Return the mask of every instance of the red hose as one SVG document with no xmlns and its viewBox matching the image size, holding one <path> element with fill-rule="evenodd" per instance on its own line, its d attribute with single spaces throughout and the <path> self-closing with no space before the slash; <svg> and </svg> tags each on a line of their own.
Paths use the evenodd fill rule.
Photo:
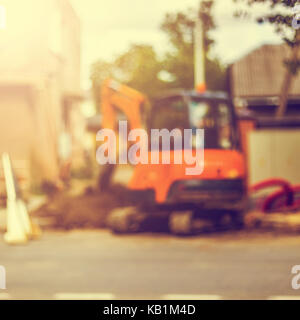
<svg viewBox="0 0 300 320">
<path fill-rule="evenodd" d="M 290 210 L 295 210 L 299 208 L 300 208 L 300 199 L 296 200 L 296 196 L 300 191 L 300 185 L 296 185 L 291 187 L 293 191 L 293 197 L 294 195 L 293 203 L 290 205 L 286 205 L 286 194 L 285 190 L 281 189 L 276 191 L 268 196 L 263 203 L 262 208 L 262 212 L 267 212 L 278 209 L 285 210 L 285 209 Z"/>
<path fill-rule="evenodd" d="M 264 212 L 269 212 L 272 208 L 272 206 L 276 200 L 283 196 L 285 196 L 285 202 L 283 207 L 281 206 L 277 209 L 282 208 L 290 208 L 294 206 L 295 205 L 294 200 L 294 193 L 295 193 L 294 189 L 290 184 L 289 182 L 283 179 L 277 178 L 273 179 L 269 179 L 258 183 L 254 185 L 250 188 L 250 191 L 255 192 L 268 187 L 271 187 L 278 186 L 282 188 L 274 193 L 273 193 L 266 198 L 263 203 L 261 209 Z"/>
</svg>

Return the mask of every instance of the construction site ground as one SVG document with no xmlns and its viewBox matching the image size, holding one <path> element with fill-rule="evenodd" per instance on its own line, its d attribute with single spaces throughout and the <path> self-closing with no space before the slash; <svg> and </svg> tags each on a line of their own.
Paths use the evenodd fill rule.
<svg viewBox="0 0 300 320">
<path fill-rule="evenodd" d="M 300 291 L 292 289 L 292 266 L 300 264 L 299 236 L 275 235 L 271 233 L 243 232 L 222 233 L 185 238 L 177 238 L 170 235 L 145 233 L 136 235 L 116 236 L 105 230 L 76 230 L 67 232 L 45 231 L 42 238 L 22 246 L 9 246 L 4 243 L 2 234 L 0 233 L 1 264 L 7 269 L 7 290 L 1 290 L 0 299 L 173 299 L 300 299 Z"/>
<path fill-rule="evenodd" d="M 105 228 L 105 223 L 107 215 L 115 208 L 127 206 L 135 206 L 136 200 L 126 188 L 124 185 L 130 173 L 123 168 L 115 173 L 113 186 L 105 191 L 99 191 L 94 180 L 83 180 L 73 179 L 71 187 L 63 192 L 58 192 L 54 195 L 50 197 L 33 197 L 29 205 L 32 217 L 45 229 L 65 230 L 80 229 L 97 229 Z M 256 207 L 246 211 L 244 219 L 245 223 L 244 230 L 250 231 L 271 232 L 285 234 L 300 234 L 300 212 L 292 211 L 265 213 L 259 210 L 260 206 L 258 203 Z M 158 230 L 168 232 L 168 227 L 164 226 Z M 217 231 L 212 228 L 210 231 Z M 161 223 L 167 222 L 162 220 Z"/>
<path fill-rule="evenodd" d="M 245 227 L 242 231 L 226 230 L 216 232 L 202 233 L 188 237 L 175 237 L 167 231 L 158 233 L 148 232 L 129 235 L 115 235 L 105 228 L 105 218 L 109 211 L 116 206 L 128 205 L 132 202 L 125 188 L 117 183 L 110 192 L 99 192 L 90 181 L 77 180 L 72 182 L 72 188 L 67 191 L 48 198 L 44 196 L 34 196 L 28 203 L 32 217 L 42 226 L 43 234 L 41 238 L 20 246 L 8 246 L 3 239 L 5 228 L 5 210 L 0 211 L 0 264 L 7 269 L 7 290 L 1 291 L 0 299 L 287 299 L 300 299 L 300 291 L 292 288 L 291 283 L 293 275 L 291 271 L 292 267 L 300 264 L 300 213 L 273 214 L 263 214 L 258 211 L 249 212 L 245 218 Z"/>
</svg>

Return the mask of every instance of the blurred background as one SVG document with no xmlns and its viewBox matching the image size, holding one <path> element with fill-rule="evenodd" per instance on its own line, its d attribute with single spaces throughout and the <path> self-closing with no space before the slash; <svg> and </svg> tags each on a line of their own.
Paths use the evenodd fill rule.
<svg viewBox="0 0 300 320">
<path fill-rule="evenodd" d="M 134 206 L 136 201 L 125 187 L 132 173 L 132 167 L 118 166 L 113 175 L 114 185 L 106 190 L 98 190 L 99 176 L 102 169 L 96 162 L 96 134 L 103 124 L 103 83 L 108 77 L 136 90 L 152 102 L 162 93 L 178 89 L 187 91 L 197 89 L 196 76 L 197 54 L 201 55 L 207 92 L 223 92 L 233 106 L 240 139 L 244 170 L 243 181 L 248 202 L 243 233 L 227 233 L 229 243 L 218 258 L 219 263 L 204 255 L 213 264 L 200 277 L 214 278 L 215 287 L 207 287 L 211 295 L 219 288 L 216 265 L 227 259 L 234 260 L 242 253 L 260 251 L 251 261 L 261 261 L 257 270 L 268 269 L 263 258 L 276 245 L 275 254 L 282 256 L 276 273 L 262 289 L 258 286 L 247 296 L 245 285 L 239 292 L 240 279 L 236 279 L 234 290 L 227 282 L 222 285 L 222 297 L 229 289 L 231 297 L 256 297 L 291 294 L 288 282 L 270 285 L 280 279 L 283 271 L 289 274 L 289 266 L 300 261 L 294 249 L 299 245 L 300 123 L 299 28 L 292 27 L 292 21 L 298 15 L 293 9 L 299 1 L 183 0 L 84 0 L 0 0 L 0 154 L 9 153 L 16 179 L 31 215 L 40 226 L 49 233 L 47 240 L 37 248 L 37 253 L 20 254 L 19 259 L 28 261 L 28 271 L 39 270 L 40 254 L 47 248 L 53 249 L 68 229 L 104 229 L 106 216 L 115 208 Z M 51 275 L 33 284 L 20 279 L 10 251 L 1 244 L 0 264 L 11 265 L 13 293 L 21 296 L 40 298 L 50 294 L 43 289 Z M 96 239 L 105 243 L 105 257 L 109 257 L 109 245 L 117 256 L 122 247 L 117 245 L 111 234 L 94 231 L 90 234 L 80 234 L 67 239 L 68 249 L 86 245 L 89 253 L 93 252 Z M 1 231 L 6 229 L 7 188 L 3 167 L 0 165 Z M 161 244 L 148 234 L 145 243 L 149 254 L 158 253 L 158 261 L 170 248 L 170 255 L 176 260 L 176 245 L 164 246 L 163 253 L 155 248 Z M 296 237 L 281 244 L 268 237 L 270 247 L 264 247 L 265 235 L 261 235 L 262 229 L 268 232 L 291 233 Z M 180 253 L 187 263 L 183 268 L 191 268 L 189 252 L 185 257 L 185 247 L 191 245 L 191 258 L 197 249 L 196 239 L 180 241 Z M 196 42 L 195 29 L 197 21 L 201 21 L 202 43 L 200 52 L 195 50 Z M 180 285 L 186 293 L 199 293 L 188 276 Z M 156 297 L 157 291 L 151 284 L 146 295 L 133 286 L 133 297 L 144 296 Z M 259 232 L 258 240 L 247 240 L 249 230 Z M 130 237 L 135 262 L 140 253 Z M 242 239 L 235 252 L 227 252 L 236 240 Z M 209 237 L 223 238 L 213 228 L 209 233 Z M 126 259 L 130 277 L 134 278 L 133 266 Z M 86 264 L 76 272 L 84 280 Z M 112 283 L 101 278 L 97 283 L 109 287 Z M 232 277 L 235 272 L 233 266 L 228 268 L 228 278 Z M 96 291 L 95 285 L 88 283 L 84 289 Z M 256 274 L 252 272 L 246 282 L 249 286 Z M 161 288 L 166 288 L 176 278 L 171 278 Z M 54 254 L 50 259 L 54 265 L 59 259 Z M 67 281 L 60 289 L 64 290 L 71 283 Z M 31 258 L 38 262 L 32 269 Z M 261 282 L 269 276 L 261 274 Z M 179 287 L 171 286 L 176 294 Z M 239 261 L 243 267 L 245 256 Z M 72 257 L 64 265 L 71 263 Z M 214 242 L 211 246 L 220 246 Z"/>
<path fill-rule="evenodd" d="M 282 61 L 289 55 L 288 48 L 282 49 L 283 35 L 277 31 L 274 23 L 257 23 L 257 18 L 269 14 L 268 1 L 248 7 L 243 1 L 184 1 L 155 1 L 150 4 L 142 1 L 120 1 L 104 2 L 91 0 L 86 3 L 80 0 L 37 2 L 33 0 L 23 4 L 13 1 L 1 1 L 1 89 L 2 134 L 1 151 L 8 151 L 13 159 L 18 173 L 27 187 L 37 188 L 45 181 L 57 183 L 65 160 L 71 160 L 72 171 L 81 171 L 86 165 L 86 156 L 94 160 L 94 136 L 87 132 L 87 124 L 94 128 L 100 125 L 100 117 L 89 118 L 100 112 L 100 84 L 105 78 L 112 77 L 152 97 L 167 89 L 178 88 L 192 89 L 194 84 L 194 61 L 193 38 L 194 22 L 198 14 L 204 18 L 206 81 L 209 90 L 221 90 L 229 92 L 235 100 L 236 108 L 244 106 L 262 115 L 272 115 L 276 106 L 276 98 L 280 95 L 285 69 Z M 298 114 L 297 96 L 299 87 L 296 79 L 290 88 L 291 104 L 288 114 Z M 295 169 L 287 175 L 294 180 Z M 253 183 L 264 177 L 254 177 Z"/>
</svg>

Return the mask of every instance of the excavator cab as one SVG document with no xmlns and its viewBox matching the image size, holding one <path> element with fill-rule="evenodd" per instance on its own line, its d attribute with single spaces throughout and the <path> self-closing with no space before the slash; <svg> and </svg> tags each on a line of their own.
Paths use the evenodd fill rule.
<svg viewBox="0 0 300 320">
<path fill-rule="evenodd" d="M 194 133 L 196 129 L 205 129 L 205 149 L 233 149 L 240 150 L 239 135 L 234 110 L 226 94 L 222 93 L 198 93 L 194 91 L 178 91 L 159 97 L 153 101 L 151 115 L 148 123 L 148 127 L 161 129 L 166 128 L 170 130 L 177 128 L 183 130 L 191 127 Z"/>
</svg>

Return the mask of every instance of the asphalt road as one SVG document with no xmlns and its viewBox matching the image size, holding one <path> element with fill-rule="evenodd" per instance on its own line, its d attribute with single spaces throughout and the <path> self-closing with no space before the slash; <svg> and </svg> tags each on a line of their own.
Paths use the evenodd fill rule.
<svg viewBox="0 0 300 320">
<path fill-rule="evenodd" d="M 240 233 L 204 236 L 191 238 L 177 238 L 167 235 L 147 234 L 128 236 L 114 236 L 105 231 L 77 231 L 68 233 L 56 232 L 46 232 L 40 240 L 31 242 L 25 246 L 8 246 L 3 241 L 3 234 L 0 234 L 0 264 L 6 268 L 7 276 L 7 290 L 0 290 L 0 299 L 60 299 L 69 298 L 82 299 L 86 298 L 105 299 L 166 299 L 171 298 L 188 299 L 263 299 L 293 297 L 300 299 L 300 290 L 292 290 L 291 285 L 292 278 L 291 269 L 293 265 L 300 265 L 300 236 L 281 237 L 272 235 L 248 234 Z"/>
</svg>

